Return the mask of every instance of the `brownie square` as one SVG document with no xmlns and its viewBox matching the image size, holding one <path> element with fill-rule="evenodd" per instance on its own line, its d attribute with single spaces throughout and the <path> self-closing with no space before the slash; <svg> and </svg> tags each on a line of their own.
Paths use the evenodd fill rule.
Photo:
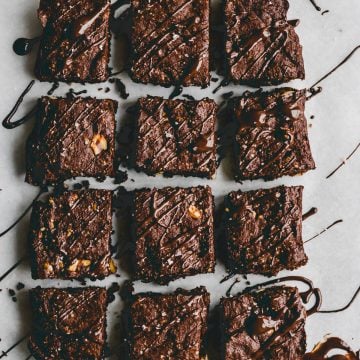
<svg viewBox="0 0 360 360">
<path fill-rule="evenodd" d="M 297 288 L 284 286 L 275 286 L 252 293 L 245 293 L 229 298 L 221 298 L 220 309 L 222 336 L 222 360 L 229 360 L 241 359 L 246 360 L 260 359 L 275 360 L 302 360 L 306 349 L 306 339 L 305 326 L 306 312 Z"/>
<path fill-rule="evenodd" d="M 226 36 L 225 46 L 227 73 L 229 79 L 236 83 L 248 84 L 253 86 L 272 85 L 284 83 L 294 79 L 304 79 L 305 75 L 302 53 L 302 46 L 291 22 L 287 22 L 287 12 L 289 5 L 287 0 L 275 0 L 271 1 L 263 0 L 225 0 L 225 14 Z"/>
<path fill-rule="evenodd" d="M 302 198 L 303 186 L 288 187 L 281 186 L 275 188 L 244 192 L 239 191 L 230 193 L 225 200 L 225 225 L 227 256 L 227 267 L 230 272 L 244 274 L 251 273 L 269 275 L 275 275 L 283 269 L 293 270 L 307 263 L 307 257 L 304 251 L 302 237 Z"/>
<path fill-rule="evenodd" d="M 130 360 L 169 359 L 198 360 L 203 359 L 202 354 L 202 345 L 203 339 L 207 326 L 207 320 L 210 296 L 204 287 L 200 287 L 189 291 L 178 289 L 175 293 L 169 294 L 165 294 L 145 293 L 136 295 L 127 310 L 128 316 Z"/>
<path fill-rule="evenodd" d="M 136 164 L 137 169 L 152 175 L 163 172 L 167 175 L 187 175 L 214 178 L 216 170 L 216 142 L 215 129 L 217 106 L 215 102 L 207 98 L 199 101 L 165 100 L 160 97 L 149 97 L 139 99 L 138 104 L 137 127 Z"/>
<path fill-rule="evenodd" d="M 102 278 L 115 272 L 116 268 L 111 257 L 112 205 L 112 192 L 104 190 L 84 190 L 80 191 L 68 191 L 58 195 L 51 195 L 46 202 L 38 201 L 34 203 L 31 219 L 30 242 L 32 258 L 32 275 L 34 279 L 44 279 L 49 278 L 68 279 L 89 277 L 95 279 Z"/>
<path fill-rule="evenodd" d="M 205 87 L 210 83 L 209 62 L 209 0 L 131 0 L 133 19 L 131 42 L 132 42 L 132 63 L 131 72 L 134 82 L 149 83 L 166 86 L 177 85 L 188 86 L 192 85 Z"/>
<path fill-rule="evenodd" d="M 59 183 L 69 178 L 79 176 L 95 177 L 102 179 L 107 176 L 114 176 L 115 130 L 115 115 L 117 108 L 117 102 L 108 99 L 100 100 L 92 98 L 61 98 L 43 97 L 39 99 L 36 124 L 28 140 L 26 158 L 27 166 L 26 181 L 34 185 Z"/>
<path fill-rule="evenodd" d="M 238 126 L 235 136 L 234 146 L 235 156 L 235 176 L 238 181 L 262 178 L 270 180 L 287 175 L 294 176 L 315 168 L 315 164 L 312 156 L 308 138 L 307 123 L 304 112 L 306 99 L 305 90 L 296 90 L 288 88 L 283 88 L 268 92 L 244 93 L 242 97 L 234 99 L 233 106 L 234 119 Z"/>
<path fill-rule="evenodd" d="M 102 360 L 105 356 L 106 328 L 107 292 L 105 288 L 92 287 L 84 288 L 69 288 L 65 289 L 51 288 L 46 289 L 38 287 L 29 291 L 33 315 L 33 329 L 29 341 L 29 348 L 35 359 L 92 360 Z"/>
<path fill-rule="evenodd" d="M 209 187 L 178 188 L 167 187 L 162 189 L 143 189 L 135 191 L 134 207 L 135 267 L 135 277 L 145 282 L 153 281 L 163 284 L 178 278 L 201 273 L 209 273 L 214 272 L 215 263 L 213 219 L 214 207 L 213 196 Z"/>
<path fill-rule="evenodd" d="M 110 0 L 41 0 L 38 14 L 43 30 L 35 71 L 36 77 L 42 81 L 87 82 L 93 83 L 106 81 L 109 75 L 110 39 L 109 21 L 110 15 Z"/>
</svg>

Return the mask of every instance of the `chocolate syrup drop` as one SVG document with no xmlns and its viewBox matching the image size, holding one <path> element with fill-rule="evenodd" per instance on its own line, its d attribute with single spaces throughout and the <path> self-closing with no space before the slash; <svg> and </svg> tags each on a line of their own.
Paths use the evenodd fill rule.
<svg viewBox="0 0 360 360">
<path fill-rule="evenodd" d="M 117 89 L 119 93 L 121 98 L 125 100 L 129 97 L 129 93 L 127 93 L 125 84 L 123 83 L 121 79 L 117 78 L 113 78 L 115 79 L 109 79 L 110 83 L 115 83 L 116 89 Z"/>
<path fill-rule="evenodd" d="M 304 355 L 303 360 L 358 360 L 358 358 L 354 352 L 349 345 L 339 338 L 335 337 L 330 337 L 325 339 L 316 345 L 312 351 Z M 346 354 L 338 354 L 330 356 L 326 356 L 333 350 L 342 350 L 346 352 Z"/>
<path fill-rule="evenodd" d="M 40 36 L 32 39 L 22 38 L 18 38 L 13 44 L 13 50 L 17 55 L 22 56 L 29 54 L 32 50 L 34 46 L 37 42 L 39 42 L 41 37 Z"/>
<path fill-rule="evenodd" d="M 176 85 L 174 89 L 171 94 L 170 93 L 169 99 L 172 99 L 180 95 L 183 91 L 183 86 L 179 85 Z"/>
<path fill-rule="evenodd" d="M 316 207 L 312 207 L 309 211 L 302 215 L 302 221 L 304 221 L 310 217 L 316 214 L 318 210 Z"/>
<path fill-rule="evenodd" d="M 60 86 L 58 82 L 54 82 L 52 86 L 47 93 L 48 96 L 53 95 L 53 94 L 59 87 Z"/>
<path fill-rule="evenodd" d="M 37 106 L 36 106 L 27 114 L 22 118 L 18 120 L 13 122 L 11 121 L 13 117 L 19 108 L 23 101 L 25 96 L 28 94 L 35 82 L 36 81 L 32 80 L 20 96 L 12 109 L 9 113 L 4 119 L 2 123 L 2 124 L 5 128 L 10 129 L 16 128 L 16 127 L 21 125 L 33 117 L 37 110 Z"/>
</svg>

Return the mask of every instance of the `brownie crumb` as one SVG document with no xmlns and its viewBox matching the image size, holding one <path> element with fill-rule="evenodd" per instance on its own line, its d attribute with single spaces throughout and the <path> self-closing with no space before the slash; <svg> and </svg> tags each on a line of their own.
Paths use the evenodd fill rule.
<svg viewBox="0 0 360 360">
<path fill-rule="evenodd" d="M 16 287 L 17 290 L 19 291 L 25 288 L 25 285 L 23 283 L 19 282 Z"/>
</svg>

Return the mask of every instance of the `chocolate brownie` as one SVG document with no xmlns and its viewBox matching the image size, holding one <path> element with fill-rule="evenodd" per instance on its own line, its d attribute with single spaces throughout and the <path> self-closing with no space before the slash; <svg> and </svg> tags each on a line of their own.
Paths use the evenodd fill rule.
<svg viewBox="0 0 360 360">
<path fill-rule="evenodd" d="M 281 186 L 275 188 L 244 192 L 239 191 L 230 193 L 225 199 L 225 223 L 227 268 L 230 272 L 244 274 L 251 273 L 269 275 L 275 275 L 283 269 L 293 270 L 307 263 L 307 257 L 304 251 L 302 237 L 302 198 L 303 186 L 288 187 Z"/>
<path fill-rule="evenodd" d="M 133 80 L 137 82 L 148 83 L 166 86 L 179 85 L 189 86 L 194 85 L 203 87 L 209 85 L 210 78 L 209 67 L 209 0 L 131 0 L 133 19 L 132 34 L 131 38 L 133 54 L 131 72 Z"/>
<path fill-rule="evenodd" d="M 245 92 L 242 97 L 233 99 L 233 115 L 238 127 L 235 137 L 234 145 L 235 157 L 235 176 L 238 181 L 262 178 L 270 180 L 287 175 L 294 176 L 315 168 L 315 164 L 312 156 L 308 138 L 307 123 L 304 112 L 306 99 L 305 90 L 296 90 L 289 88 L 282 88 L 267 92 L 258 91 L 254 93 Z"/>
<path fill-rule="evenodd" d="M 90 277 L 95 279 L 106 277 L 117 270 L 111 257 L 112 205 L 112 192 L 104 190 L 83 190 L 81 191 L 68 191 L 58 195 L 51 195 L 47 202 L 38 201 L 34 203 L 31 219 L 30 241 L 32 257 L 32 275 L 34 279 L 42 279 L 49 278 L 66 279 Z"/>
<path fill-rule="evenodd" d="M 217 106 L 213 100 L 205 99 L 198 101 L 172 100 L 165 100 L 160 97 L 153 97 L 149 96 L 138 101 L 137 129 L 136 162 L 137 169 L 152 175 L 162 172 L 168 175 L 190 175 L 211 178 L 215 176 L 216 168 L 216 142 L 215 129 Z"/>
<path fill-rule="evenodd" d="M 146 282 L 154 281 L 163 284 L 178 278 L 201 273 L 209 273 L 214 272 L 215 263 L 213 219 L 214 206 L 213 198 L 210 187 L 181 188 L 145 189 L 136 190 L 134 202 L 135 272 L 136 278 Z"/>
<path fill-rule="evenodd" d="M 117 108 L 117 102 L 108 99 L 100 100 L 92 98 L 62 98 L 42 97 L 38 103 L 36 124 L 28 140 L 26 153 L 27 165 L 26 181 L 34 185 L 59 183 L 71 177 L 84 176 L 102 178 L 109 176 L 114 176 L 115 130 L 115 115 Z"/>
<path fill-rule="evenodd" d="M 92 83 L 106 81 L 109 75 L 108 65 L 110 54 L 110 32 L 109 28 L 110 8 L 110 0 L 41 0 L 38 14 L 43 30 L 35 71 L 36 77 L 42 81 L 87 82 Z"/>
<path fill-rule="evenodd" d="M 202 354 L 202 345 L 207 326 L 207 320 L 210 296 L 204 287 L 201 287 L 188 291 L 180 289 L 171 294 L 166 294 L 144 293 L 135 295 L 127 310 L 127 322 L 129 338 L 128 339 L 131 360 L 155 360 L 162 359 L 175 360 L 179 359 L 186 360 L 198 360 L 203 359 Z"/>
<path fill-rule="evenodd" d="M 233 360 L 237 359 L 248 360 L 264 359 L 269 360 L 301 360 L 306 351 L 306 339 L 305 326 L 306 312 L 297 288 L 284 286 L 275 286 L 252 293 L 244 293 L 233 297 L 221 299 L 220 308 L 222 336 L 222 360 Z"/>
<path fill-rule="evenodd" d="M 302 48 L 292 22 L 287 22 L 287 13 L 289 5 L 287 0 L 274 0 L 270 1 L 264 0 L 225 0 L 226 50 L 226 59 L 227 75 L 229 79 L 236 83 L 248 84 L 254 86 L 282 84 L 294 79 L 304 79 L 305 75 L 302 53 Z"/>
<path fill-rule="evenodd" d="M 80 359 L 89 360 L 103 360 L 105 355 L 107 294 L 106 289 L 97 287 L 60 289 L 56 288 L 42 288 L 38 287 L 29 291 L 33 315 L 33 328 L 29 342 L 29 347 L 32 355 L 38 360 L 50 359 L 67 360 L 76 360 Z"/>
</svg>

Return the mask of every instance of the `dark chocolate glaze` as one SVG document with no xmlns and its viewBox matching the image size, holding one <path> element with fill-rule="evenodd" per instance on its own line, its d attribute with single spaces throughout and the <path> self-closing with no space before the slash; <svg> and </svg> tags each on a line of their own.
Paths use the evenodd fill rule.
<svg viewBox="0 0 360 360">
<path fill-rule="evenodd" d="M 31 39 L 25 38 L 18 38 L 13 44 L 13 49 L 16 54 L 20 56 L 23 56 L 29 54 L 32 50 L 35 44 L 39 42 L 41 38 L 41 36 L 39 36 Z"/>
<path fill-rule="evenodd" d="M 309 242 L 321 235 L 327 231 L 334 226 L 338 224 L 344 222 L 342 221 L 344 220 L 341 219 L 337 220 L 330 225 L 324 229 L 319 233 L 315 235 L 309 239 L 305 241 L 304 240 L 304 244 Z"/>
<path fill-rule="evenodd" d="M 302 360 L 358 360 L 359 358 L 347 343 L 346 343 L 341 339 L 337 337 L 329 337 L 318 343 L 311 352 L 305 354 Z M 332 350 L 342 350 L 346 352 L 345 354 L 336 354 L 331 356 L 327 356 Z"/>
<path fill-rule="evenodd" d="M 343 307 L 338 309 L 330 310 L 320 310 L 317 312 L 322 313 L 336 313 L 344 311 L 348 309 L 353 303 L 359 294 L 360 292 L 360 285 L 354 294 L 349 302 Z"/>
<path fill-rule="evenodd" d="M 5 235 L 17 225 L 26 215 L 29 212 L 33 205 L 35 201 L 39 199 L 39 198 L 43 193 L 47 192 L 47 188 L 41 188 L 39 193 L 38 194 L 31 203 L 20 216 L 15 222 L 6 229 L 0 233 L 0 237 L 4 236 Z"/>
<path fill-rule="evenodd" d="M 37 106 L 34 107 L 30 112 L 20 119 L 16 121 L 11 121 L 13 117 L 16 113 L 23 101 L 25 96 L 27 95 L 33 86 L 35 82 L 36 81 L 32 80 L 20 96 L 12 109 L 9 113 L 4 119 L 2 123 L 3 126 L 8 129 L 12 129 L 23 124 L 34 116 L 37 110 Z"/>
<path fill-rule="evenodd" d="M 346 160 L 347 162 L 360 148 L 360 141 L 355 148 L 345 160 L 335 169 L 326 177 L 327 179 L 331 177 L 342 167 L 346 164 Z"/>
<path fill-rule="evenodd" d="M 304 221 L 310 217 L 316 214 L 318 210 L 316 207 L 312 207 L 309 211 L 302 215 L 302 220 Z"/>
</svg>

